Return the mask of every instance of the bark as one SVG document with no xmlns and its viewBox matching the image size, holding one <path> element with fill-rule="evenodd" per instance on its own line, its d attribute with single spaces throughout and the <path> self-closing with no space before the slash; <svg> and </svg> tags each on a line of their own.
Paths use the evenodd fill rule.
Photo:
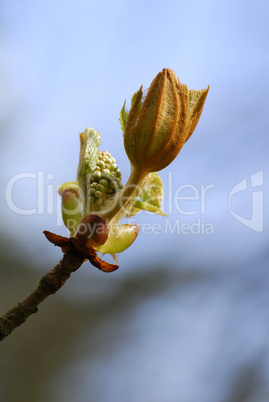
<svg viewBox="0 0 269 402">
<path fill-rule="evenodd" d="M 37 306 L 50 295 L 56 293 L 64 284 L 69 278 L 71 274 L 77 270 L 81 266 L 85 259 L 85 255 L 79 255 L 74 248 L 71 248 L 63 257 L 59 263 L 45 275 L 41 279 L 36 289 L 33 291 L 23 300 L 4 314 L 0 319 L 0 340 L 2 340 L 6 337 L 11 334 L 12 331 L 26 321 L 28 317 L 37 312 L 38 310 Z"/>
</svg>

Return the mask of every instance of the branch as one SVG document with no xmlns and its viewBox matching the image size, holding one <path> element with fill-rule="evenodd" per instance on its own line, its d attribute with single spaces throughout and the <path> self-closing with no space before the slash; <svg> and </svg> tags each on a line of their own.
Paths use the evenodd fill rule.
<svg viewBox="0 0 269 402">
<path fill-rule="evenodd" d="M 36 289 L 27 296 L 26 298 L 4 314 L 0 319 L 0 340 L 2 340 L 6 337 L 11 334 L 12 331 L 26 321 L 28 317 L 37 312 L 38 310 L 37 306 L 50 295 L 56 293 L 64 284 L 69 278 L 72 272 L 74 272 L 81 266 L 85 259 L 83 256 L 76 253 L 74 248 L 71 248 L 63 257 L 59 263 L 45 275 L 41 279 Z"/>
<path fill-rule="evenodd" d="M 24 300 L 8 311 L 0 318 L 0 341 L 10 334 L 14 329 L 26 321 L 29 316 L 38 311 L 37 306 L 50 295 L 56 293 L 70 277 L 71 273 L 75 272 L 87 258 L 91 263 L 92 265 L 105 272 L 114 272 L 118 267 L 118 265 L 113 265 L 101 260 L 96 254 L 93 248 L 87 246 L 77 239 L 73 238 L 68 238 L 57 235 L 47 231 L 43 231 L 48 240 L 54 244 L 62 248 L 64 255 L 60 262 L 52 269 L 47 274 L 42 277 L 36 289 L 25 298 Z"/>
</svg>

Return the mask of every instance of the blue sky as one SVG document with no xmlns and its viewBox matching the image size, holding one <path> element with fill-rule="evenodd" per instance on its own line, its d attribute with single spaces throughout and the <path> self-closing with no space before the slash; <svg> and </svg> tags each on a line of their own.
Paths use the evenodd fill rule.
<svg viewBox="0 0 269 402">
<path fill-rule="evenodd" d="M 65 229 L 56 227 L 56 185 L 75 178 L 79 151 L 78 133 L 90 126 L 101 132 L 102 138 L 101 149 L 110 151 L 116 158 L 125 182 L 129 172 L 129 163 L 123 149 L 123 142 L 118 118 L 124 99 L 129 99 L 142 83 L 147 88 L 155 75 L 165 67 L 173 69 L 184 84 L 197 89 L 211 87 L 201 120 L 193 136 L 169 168 L 161 173 L 167 193 L 169 184 L 169 172 L 172 171 L 174 190 L 185 183 L 198 187 L 209 185 L 215 186 L 208 193 L 206 213 L 192 217 L 184 216 L 181 221 L 191 223 L 200 218 L 214 225 L 214 235 L 146 235 L 141 233 L 131 249 L 119 258 L 126 265 L 132 256 L 136 256 L 138 265 L 142 265 L 145 258 L 162 260 L 165 251 L 172 260 L 176 258 L 190 263 L 229 262 L 229 258 L 241 263 L 265 251 L 268 216 L 264 215 L 264 232 L 258 233 L 240 224 L 229 212 L 228 201 L 230 190 L 244 178 L 250 184 L 250 176 L 257 171 L 264 171 L 264 203 L 268 203 L 265 186 L 268 172 L 268 109 L 266 100 L 268 91 L 268 3 L 264 1 L 207 1 L 182 2 L 169 0 L 164 3 L 159 1 L 118 2 L 52 1 L 5 2 L 2 6 L 0 35 L 1 71 L 0 121 L 1 125 L 1 207 L 3 227 L 7 227 L 11 236 L 18 240 L 21 248 L 26 248 L 32 252 L 37 248 L 39 258 L 50 258 L 53 262 L 58 253 L 55 249 L 49 250 L 41 231 L 45 229 L 65 234 Z M 46 196 L 50 184 L 55 194 L 53 214 L 18 216 L 7 206 L 4 195 L 7 184 L 15 173 L 44 171 Z M 36 180 L 26 179 L 14 185 L 14 201 L 23 208 L 34 208 L 37 198 Z M 249 189 L 237 199 L 234 207 L 239 215 L 251 217 L 251 193 Z M 141 216 L 137 218 L 139 222 L 156 222 L 164 226 L 164 218 Z M 170 217 L 173 223 L 178 217 L 177 210 Z M 35 241 L 29 246 L 28 237 Z M 52 181 L 46 178 L 52 172 Z M 185 204 L 188 210 L 194 204 Z"/>
<path fill-rule="evenodd" d="M 269 79 L 268 25 L 269 1 L 157 1 L 37 1 L 1 1 L 0 26 L 0 136 L 0 202 L 1 236 L 14 241 L 16 257 L 27 256 L 35 267 L 50 268 L 59 261 L 61 251 L 47 242 L 42 232 L 46 229 L 66 236 L 65 226 L 57 226 L 57 185 L 75 179 L 79 152 L 79 133 L 91 126 L 101 133 L 101 150 L 108 150 L 116 158 L 125 183 L 128 178 L 130 167 L 124 149 L 119 120 L 119 112 L 125 99 L 129 102 L 132 95 L 142 84 L 147 88 L 156 74 L 164 68 L 172 68 L 182 82 L 192 89 L 211 87 L 202 116 L 193 135 L 170 166 L 161 172 L 165 191 L 163 208 L 169 215 L 169 219 L 144 213 L 136 217 L 141 229 L 137 239 L 131 247 L 119 256 L 120 269 L 111 275 L 102 274 L 87 264 L 67 283 L 60 296 L 76 307 L 76 318 L 81 308 L 84 316 L 73 346 L 65 349 L 64 367 L 54 366 L 59 353 L 49 362 L 53 364 L 51 375 L 46 377 L 46 393 L 40 388 L 40 398 L 69 401 L 108 400 L 113 394 L 117 400 L 132 400 L 179 401 L 217 401 L 237 399 L 241 388 L 254 391 L 251 401 L 268 401 L 268 330 L 267 326 L 268 300 L 268 138 L 269 124 L 268 103 Z M 12 200 L 18 208 L 30 209 L 37 208 L 39 193 L 42 203 L 39 213 L 28 215 L 17 215 L 6 202 L 6 190 L 13 178 L 21 174 L 29 177 L 16 182 L 12 190 Z M 89 306 L 106 311 L 94 328 L 87 312 Z M 118 297 L 125 279 L 135 282 L 130 295 L 121 301 Z M 263 226 L 263 232 L 243 225 L 239 220 L 250 223 L 253 215 Z M 201 233 L 182 233 L 184 227 L 196 228 L 199 222 Z M 170 231 L 167 222 L 173 226 L 178 221 L 181 226 L 181 233 Z M 179 200 L 178 196 L 194 196 L 194 188 L 200 199 Z M 208 224 L 213 226 L 213 233 L 207 235 L 203 230 Z M 69 313 L 59 318 L 59 329 L 67 317 Z M 157 234 L 148 230 L 154 223 Z M 42 338 L 45 347 L 51 342 Z M 202 195 L 208 187 L 204 202 Z M 15 286 L 19 277 L 13 276 Z"/>
</svg>

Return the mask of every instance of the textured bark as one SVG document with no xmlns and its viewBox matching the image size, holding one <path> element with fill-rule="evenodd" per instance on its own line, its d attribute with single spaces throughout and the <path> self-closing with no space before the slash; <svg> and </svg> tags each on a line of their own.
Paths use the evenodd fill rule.
<svg viewBox="0 0 269 402">
<path fill-rule="evenodd" d="M 12 332 L 15 328 L 19 326 L 27 320 L 27 318 L 38 311 L 37 306 L 50 295 L 56 293 L 61 288 L 71 275 L 71 273 L 76 271 L 81 266 L 85 259 L 85 256 L 78 254 L 72 247 L 63 257 L 61 261 L 45 275 L 41 279 L 36 289 L 32 292 L 23 300 L 3 315 L 0 319 L 0 340 L 2 340 Z"/>
<path fill-rule="evenodd" d="M 79 268 L 85 260 L 89 260 L 92 265 L 105 272 L 112 272 L 118 269 L 118 265 L 108 263 L 100 259 L 97 255 L 95 251 L 91 246 L 87 246 L 82 242 L 74 237 L 67 238 L 47 231 L 43 232 L 48 240 L 55 245 L 60 247 L 64 253 L 62 260 L 51 270 L 45 275 L 41 279 L 36 289 L 31 293 L 21 302 L 11 309 L 0 318 L 0 340 L 2 340 L 12 332 L 17 327 L 27 320 L 29 316 L 38 311 L 37 306 L 50 295 L 56 293 L 64 284 L 71 274 Z M 103 244 L 103 236 L 91 236 L 96 243 L 99 239 L 99 244 Z M 89 215 L 88 218 L 94 216 Z"/>
</svg>

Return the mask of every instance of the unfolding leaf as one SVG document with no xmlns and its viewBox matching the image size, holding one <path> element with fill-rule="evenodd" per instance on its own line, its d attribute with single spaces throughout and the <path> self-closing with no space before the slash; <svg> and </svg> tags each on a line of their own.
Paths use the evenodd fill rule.
<svg viewBox="0 0 269 402">
<path fill-rule="evenodd" d="M 147 176 L 145 184 L 141 193 L 138 200 L 134 204 L 129 212 L 127 216 L 129 217 L 134 215 L 142 210 L 144 210 L 158 214 L 164 216 L 168 216 L 161 210 L 161 205 L 164 193 L 162 181 L 158 173 L 153 172 L 155 173 L 151 173 Z"/>
<path fill-rule="evenodd" d="M 79 163 L 77 173 L 77 179 L 79 187 L 83 206 L 86 211 L 87 197 L 87 182 L 88 176 L 94 169 L 97 163 L 99 155 L 99 147 L 101 140 L 100 133 L 92 128 L 87 128 L 84 133 L 80 133 L 80 148 Z"/>
<path fill-rule="evenodd" d="M 143 103 L 144 98 L 143 91 L 143 87 L 142 84 L 138 91 L 133 94 L 131 100 L 131 107 L 136 103 L 138 110 L 139 111 L 140 111 Z"/>
<path fill-rule="evenodd" d="M 142 210 L 145 210 L 149 212 L 155 213 L 162 216 L 167 216 L 161 209 L 149 203 L 143 202 L 139 200 L 137 200 L 133 206 L 129 214 L 128 213 L 128 217 L 134 216 L 135 215 Z"/>
<path fill-rule="evenodd" d="M 79 189 L 76 181 L 72 183 L 65 183 L 60 187 L 59 192 L 61 196 L 62 200 L 61 206 L 62 214 L 63 221 L 65 225 L 71 233 L 72 237 L 74 235 L 80 222 L 82 218 L 81 209 L 81 205 L 79 195 Z"/>
<path fill-rule="evenodd" d="M 108 253 L 112 255 L 115 254 L 120 253 L 125 250 L 133 243 L 137 236 L 140 228 L 136 225 L 124 224 L 122 225 L 116 226 L 112 228 L 109 228 L 109 235 L 107 241 L 102 245 L 95 249 L 104 254 Z"/>
<path fill-rule="evenodd" d="M 185 142 L 189 139 L 195 129 L 201 115 L 207 95 L 209 90 L 209 85 L 207 89 L 197 90 L 189 90 L 189 109 L 188 120 L 186 130 L 186 135 Z"/>
<path fill-rule="evenodd" d="M 128 117 L 128 113 L 126 109 L 126 100 L 125 100 L 122 108 L 120 112 L 120 116 L 119 120 L 121 125 L 121 129 L 122 129 L 124 135 L 125 128 L 127 121 Z"/>
<path fill-rule="evenodd" d="M 66 182 L 61 185 L 58 189 L 58 193 L 61 197 L 63 193 L 63 192 L 67 190 L 74 191 L 75 191 L 79 192 L 79 188 L 78 183 L 77 181 L 73 181 L 71 182 Z"/>
</svg>

